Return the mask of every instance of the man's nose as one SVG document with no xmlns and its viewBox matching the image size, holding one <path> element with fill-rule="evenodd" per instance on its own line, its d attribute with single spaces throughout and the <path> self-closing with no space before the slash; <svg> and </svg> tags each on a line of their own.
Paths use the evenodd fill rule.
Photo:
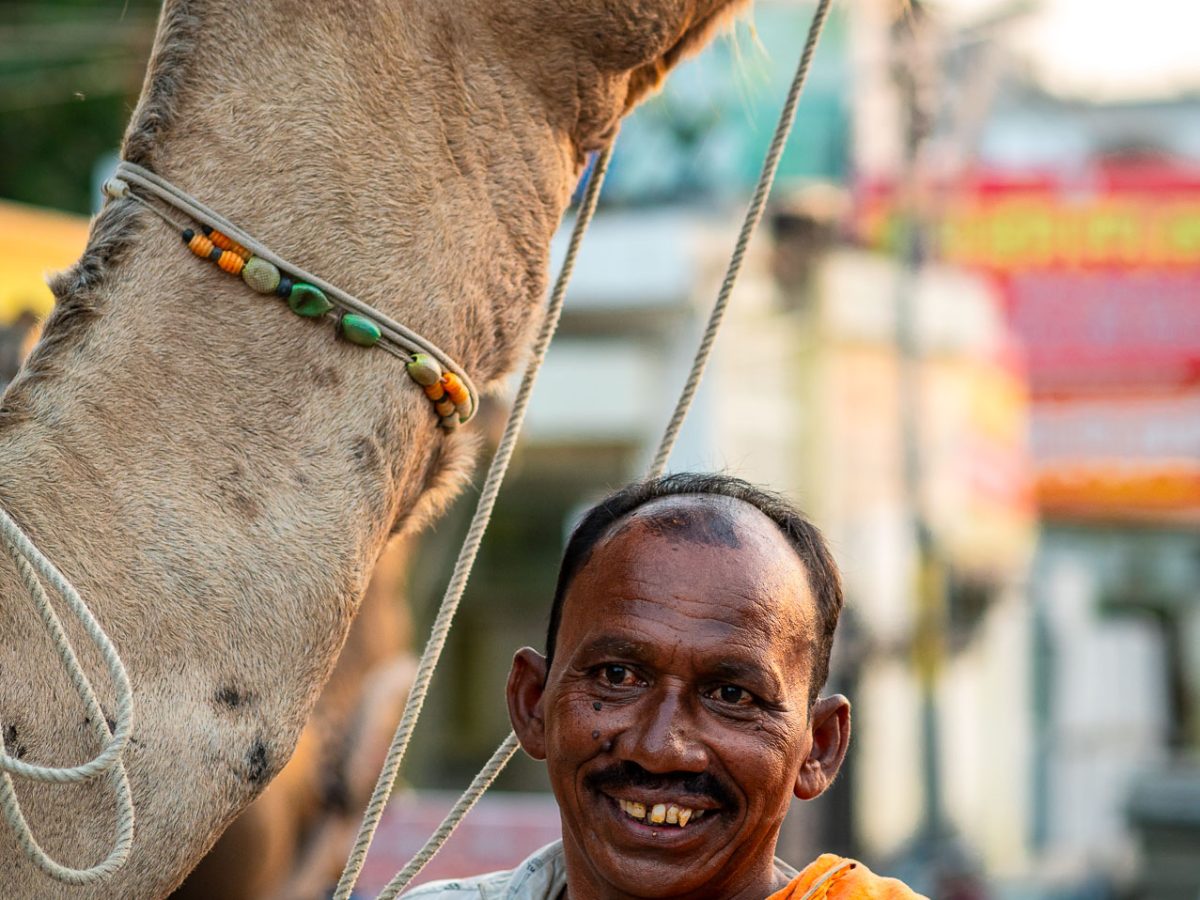
<svg viewBox="0 0 1200 900">
<path fill-rule="evenodd" d="M 678 771 L 702 772 L 708 768 L 707 753 L 701 741 L 691 699 L 681 690 L 667 689 L 645 699 L 637 711 L 637 720 L 624 736 L 627 743 L 622 749 L 625 757 L 637 763 L 648 772 L 663 773 Z"/>
</svg>

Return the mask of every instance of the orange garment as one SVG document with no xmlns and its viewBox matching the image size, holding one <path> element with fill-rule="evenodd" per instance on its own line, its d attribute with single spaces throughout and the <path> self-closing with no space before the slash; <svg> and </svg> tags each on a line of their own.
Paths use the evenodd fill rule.
<svg viewBox="0 0 1200 900">
<path fill-rule="evenodd" d="M 832 854 L 824 854 L 810 864 L 783 889 L 770 895 L 766 900 L 929 900 L 913 891 L 900 881 L 875 875 L 862 863 Z"/>
</svg>

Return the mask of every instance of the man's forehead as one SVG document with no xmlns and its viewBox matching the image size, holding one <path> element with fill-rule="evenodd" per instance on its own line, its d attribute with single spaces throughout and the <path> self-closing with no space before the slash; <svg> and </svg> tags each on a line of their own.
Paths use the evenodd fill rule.
<svg viewBox="0 0 1200 900">
<path fill-rule="evenodd" d="M 613 524 L 597 544 L 597 548 L 631 530 L 643 530 L 651 535 L 673 540 L 731 549 L 741 549 L 745 538 L 775 539 L 784 553 L 791 551 L 775 523 L 752 504 L 728 496 L 708 494 L 678 494 L 654 499 L 640 506 Z"/>
<path fill-rule="evenodd" d="M 629 578 L 644 582 L 669 580 L 682 595 L 704 596 L 711 589 L 715 596 L 731 590 L 766 607 L 778 607 L 767 614 L 769 618 L 807 624 L 814 620 L 815 610 L 807 569 L 791 543 L 774 522 L 752 505 L 730 497 L 706 495 L 677 495 L 648 502 L 615 524 L 597 543 L 568 591 L 568 597 L 578 589 L 625 592 Z M 686 553 L 683 561 L 670 551 L 670 545 Z"/>
</svg>

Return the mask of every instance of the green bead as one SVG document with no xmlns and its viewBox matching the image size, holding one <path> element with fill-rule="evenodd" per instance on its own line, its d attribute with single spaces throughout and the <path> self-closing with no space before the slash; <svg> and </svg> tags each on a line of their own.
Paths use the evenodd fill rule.
<svg viewBox="0 0 1200 900">
<path fill-rule="evenodd" d="M 245 283 L 257 292 L 267 294 L 274 293 L 280 282 L 280 273 L 277 267 L 271 263 L 256 256 L 252 256 L 246 263 L 241 272 L 241 276 Z"/>
<path fill-rule="evenodd" d="M 339 334 L 352 343 L 366 347 L 374 346 L 381 338 L 380 328 L 368 318 L 354 314 L 348 313 L 341 316 L 339 320 Z"/>
<path fill-rule="evenodd" d="M 303 282 L 297 282 L 292 288 L 287 300 L 289 306 L 293 312 L 304 317 L 319 317 L 333 309 L 333 305 L 319 288 Z"/>
<path fill-rule="evenodd" d="M 442 377 L 443 372 L 438 362 L 426 354 L 416 354 L 411 362 L 406 364 L 407 371 L 418 384 L 424 386 L 430 386 L 437 383 Z"/>
</svg>

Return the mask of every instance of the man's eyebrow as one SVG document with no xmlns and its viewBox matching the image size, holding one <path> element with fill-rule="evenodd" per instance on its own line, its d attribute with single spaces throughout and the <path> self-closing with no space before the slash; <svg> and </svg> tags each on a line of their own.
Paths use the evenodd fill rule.
<svg viewBox="0 0 1200 900">
<path fill-rule="evenodd" d="M 578 655 L 587 656 L 608 656 L 620 658 L 645 659 L 649 654 L 646 643 L 627 638 L 615 636 L 601 636 L 582 646 Z"/>
</svg>

